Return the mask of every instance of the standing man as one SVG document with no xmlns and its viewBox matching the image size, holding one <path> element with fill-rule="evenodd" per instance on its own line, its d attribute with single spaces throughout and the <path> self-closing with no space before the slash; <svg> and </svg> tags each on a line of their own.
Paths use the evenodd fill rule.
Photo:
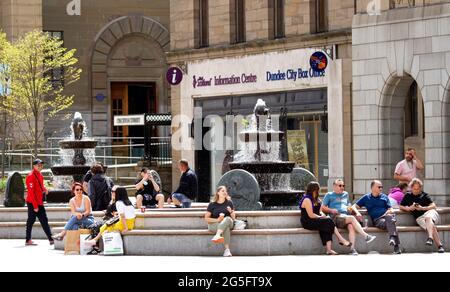
<svg viewBox="0 0 450 292">
<path fill-rule="evenodd" d="M 396 218 L 388 196 L 382 193 L 383 187 L 382 183 L 377 180 L 371 183 L 371 193 L 364 196 L 352 207 L 358 219 L 362 217 L 358 209 L 364 207 L 366 208 L 372 220 L 375 227 L 384 230 L 388 230 L 389 236 L 389 245 L 394 246 L 394 254 L 401 254 L 400 243 L 399 237 L 396 225 Z"/>
<path fill-rule="evenodd" d="M 193 200 L 197 199 L 198 191 L 198 181 L 197 176 L 194 171 L 189 168 L 189 163 L 186 159 L 179 160 L 179 169 L 182 174 L 179 187 L 173 194 L 172 197 L 173 203 L 179 208 L 190 208 Z"/>
<path fill-rule="evenodd" d="M 432 246 L 434 242 L 438 248 L 438 253 L 446 253 L 441 240 L 436 226 L 441 218 L 436 210 L 438 208 L 429 195 L 423 191 L 423 182 L 415 177 L 410 184 L 411 191 L 406 194 L 401 203 L 400 209 L 405 212 L 411 213 L 419 226 L 427 232 L 428 236 L 426 243 L 427 245 Z"/>
<path fill-rule="evenodd" d="M 38 218 L 45 233 L 51 245 L 55 244 L 54 243 L 45 208 L 44 207 L 43 200 L 44 196 L 48 194 L 48 190 L 44 187 L 44 180 L 41 172 L 43 168 L 43 161 L 37 158 L 33 163 L 33 169 L 30 173 L 26 178 L 27 194 L 27 199 L 26 199 L 28 210 L 28 218 L 26 228 L 26 239 L 25 246 L 32 246 L 36 245 L 32 240 L 32 228 L 36 220 L 36 216 Z"/>
<path fill-rule="evenodd" d="M 135 187 L 137 191 L 136 194 L 136 205 L 137 209 L 140 209 L 144 206 L 148 206 L 152 207 L 156 206 L 160 209 L 164 209 L 164 195 L 160 193 L 160 187 L 154 178 L 151 172 L 148 168 L 143 168 L 140 173 L 141 179 L 135 182 Z"/>
<path fill-rule="evenodd" d="M 349 233 L 349 240 L 352 244 L 351 249 L 351 255 L 358 255 L 356 248 L 356 233 L 362 235 L 367 243 L 370 243 L 377 238 L 366 233 L 357 219 L 349 212 L 349 208 L 351 205 L 349 199 L 349 194 L 345 190 L 345 185 L 342 179 L 337 179 L 333 184 L 333 192 L 329 192 L 325 197 L 322 204 L 322 211 L 327 214 L 330 214 L 337 228 L 343 229 L 347 229 Z"/>
<path fill-rule="evenodd" d="M 405 160 L 398 163 L 395 170 L 394 179 L 399 181 L 399 183 L 405 183 L 409 184 L 414 178 L 417 178 L 417 170 L 423 170 L 424 166 L 421 160 L 417 157 L 415 149 L 409 148 L 405 153 Z"/>
</svg>

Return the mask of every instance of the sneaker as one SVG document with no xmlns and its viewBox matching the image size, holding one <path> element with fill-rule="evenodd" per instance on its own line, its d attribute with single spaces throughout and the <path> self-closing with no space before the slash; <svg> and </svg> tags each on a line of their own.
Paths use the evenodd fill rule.
<svg viewBox="0 0 450 292">
<path fill-rule="evenodd" d="M 443 246 L 439 246 L 438 251 L 438 253 L 445 253 L 445 250 Z"/>
<path fill-rule="evenodd" d="M 38 245 L 31 240 L 27 240 L 29 241 L 26 241 L 25 246 L 36 246 Z"/>
<path fill-rule="evenodd" d="M 431 246 L 433 246 L 434 242 L 432 238 L 428 238 L 426 242 L 426 245 Z"/>
<path fill-rule="evenodd" d="M 359 254 L 356 249 L 352 249 L 351 251 L 351 255 L 356 256 L 360 255 Z"/>
<path fill-rule="evenodd" d="M 396 242 L 394 238 L 392 238 L 394 237 L 390 238 L 389 243 L 390 246 L 396 246 Z"/>
<path fill-rule="evenodd" d="M 402 254 L 402 253 L 401 249 L 399 245 L 395 245 L 394 247 L 394 251 L 393 253 L 398 255 Z"/>
<path fill-rule="evenodd" d="M 221 244 L 225 242 L 223 241 L 225 241 L 223 237 L 217 235 L 215 236 L 210 240 L 213 242 L 217 244 Z"/>
<path fill-rule="evenodd" d="M 223 255 L 223 257 L 232 257 L 231 251 L 228 249 L 226 249 Z"/>
<path fill-rule="evenodd" d="M 375 240 L 376 238 L 376 236 L 371 235 L 367 235 L 366 239 L 366 243 L 369 244 Z"/>
</svg>

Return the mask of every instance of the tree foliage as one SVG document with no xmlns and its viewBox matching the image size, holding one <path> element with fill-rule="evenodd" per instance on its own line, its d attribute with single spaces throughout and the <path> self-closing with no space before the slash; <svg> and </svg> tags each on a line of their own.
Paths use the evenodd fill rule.
<svg viewBox="0 0 450 292">
<path fill-rule="evenodd" d="M 35 30 L 28 33 L 11 45 L 6 47 L 6 58 L 11 77 L 11 93 L 5 100 L 6 109 L 16 123 L 22 122 L 28 126 L 18 129 L 36 156 L 39 142 L 44 132 L 44 126 L 47 121 L 54 118 L 58 113 L 71 107 L 74 101 L 74 95 L 66 95 L 64 91 L 66 87 L 80 79 L 81 69 L 76 67 L 78 60 L 75 56 L 76 49 L 69 50 L 63 46 L 63 41 L 57 39 L 44 32 Z M 58 75 L 58 81 L 53 77 L 56 71 Z"/>
</svg>

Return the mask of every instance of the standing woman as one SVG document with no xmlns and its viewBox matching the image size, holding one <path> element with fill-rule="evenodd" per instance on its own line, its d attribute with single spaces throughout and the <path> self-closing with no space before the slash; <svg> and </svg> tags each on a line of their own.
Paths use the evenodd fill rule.
<svg viewBox="0 0 450 292">
<path fill-rule="evenodd" d="M 230 249 L 231 231 L 234 226 L 234 221 L 236 218 L 233 204 L 230 199 L 225 186 L 220 186 L 217 190 L 213 201 L 209 205 L 206 212 L 205 219 L 208 224 L 208 229 L 212 232 L 216 232 L 216 235 L 212 238 L 212 242 L 219 244 L 224 244 L 225 250 L 223 256 L 226 257 L 231 257 L 232 255 Z"/>
<path fill-rule="evenodd" d="M 119 221 L 113 225 L 109 226 L 105 224 L 101 227 L 100 232 L 94 239 L 88 242 L 92 245 L 96 245 L 97 241 L 99 240 L 103 233 L 108 232 L 115 232 L 119 231 L 123 234 L 134 229 L 135 225 L 135 220 L 136 216 L 135 213 L 135 209 L 128 197 L 127 190 L 122 187 L 117 187 L 115 190 L 116 208 L 119 215 Z"/>
<path fill-rule="evenodd" d="M 70 200 L 69 204 L 71 211 L 72 216 L 65 226 L 64 230 L 60 233 L 54 237 L 55 240 L 62 241 L 68 231 L 73 230 L 78 230 L 82 226 L 87 227 L 91 225 L 95 222 L 94 218 L 92 214 L 92 209 L 91 202 L 88 196 L 83 194 L 83 185 L 79 183 L 74 183 L 72 187 L 72 192 L 75 196 Z"/>
<path fill-rule="evenodd" d="M 321 202 L 319 198 L 320 186 L 318 182 L 310 182 L 307 187 L 306 193 L 300 202 L 301 214 L 301 223 L 303 227 L 308 230 L 318 230 L 324 247 L 325 246 L 327 255 L 338 255 L 332 248 L 332 238 L 333 232 L 337 236 L 341 245 L 350 246 L 351 244 L 341 236 L 332 219 L 321 213 Z"/>
</svg>

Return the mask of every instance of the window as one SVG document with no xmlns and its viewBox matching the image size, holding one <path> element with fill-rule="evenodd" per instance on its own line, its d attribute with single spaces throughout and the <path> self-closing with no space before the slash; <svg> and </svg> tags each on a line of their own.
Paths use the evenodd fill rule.
<svg viewBox="0 0 450 292">
<path fill-rule="evenodd" d="M 53 84 L 53 88 L 64 86 L 64 68 L 60 68 L 58 69 L 54 69 L 49 72 L 49 75 Z M 47 31 L 45 32 L 51 36 L 51 37 L 56 38 L 59 40 L 64 41 L 63 35 L 63 31 Z"/>
<path fill-rule="evenodd" d="M 422 98 L 419 93 L 417 82 L 413 82 L 410 88 L 407 98 L 405 106 L 405 138 L 411 137 L 424 136 L 424 132 L 423 128 L 424 122 L 424 111 Z"/>
<path fill-rule="evenodd" d="M 272 0 L 274 1 L 273 6 L 273 18 L 274 24 L 273 22 L 274 28 L 274 38 L 276 39 L 285 37 L 284 32 L 284 0 Z"/>
<path fill-rule="evenodd" d="M 208 13 L 208 0 L 197 0 L 198 10 L 198 26 L 197 30 L 198 34 L 198 47 L 200 48 L 207 47 L 209 44 L 208 36 L 209 32 Z"/>
<path fill-rule="evenodd" d="M 234 34 L 235 36 L 234 43 L 240 43 L 245 42 L 245 0 L 234 0 Z"/>
<path fill-rule="evenodd" d="M 327 0 L 315 0 L 315 17 L 316 21 L 315 26 L 315 32 L 318 33 L 325 32 L 328 30 L 327 25 Z"/>
</svg>

